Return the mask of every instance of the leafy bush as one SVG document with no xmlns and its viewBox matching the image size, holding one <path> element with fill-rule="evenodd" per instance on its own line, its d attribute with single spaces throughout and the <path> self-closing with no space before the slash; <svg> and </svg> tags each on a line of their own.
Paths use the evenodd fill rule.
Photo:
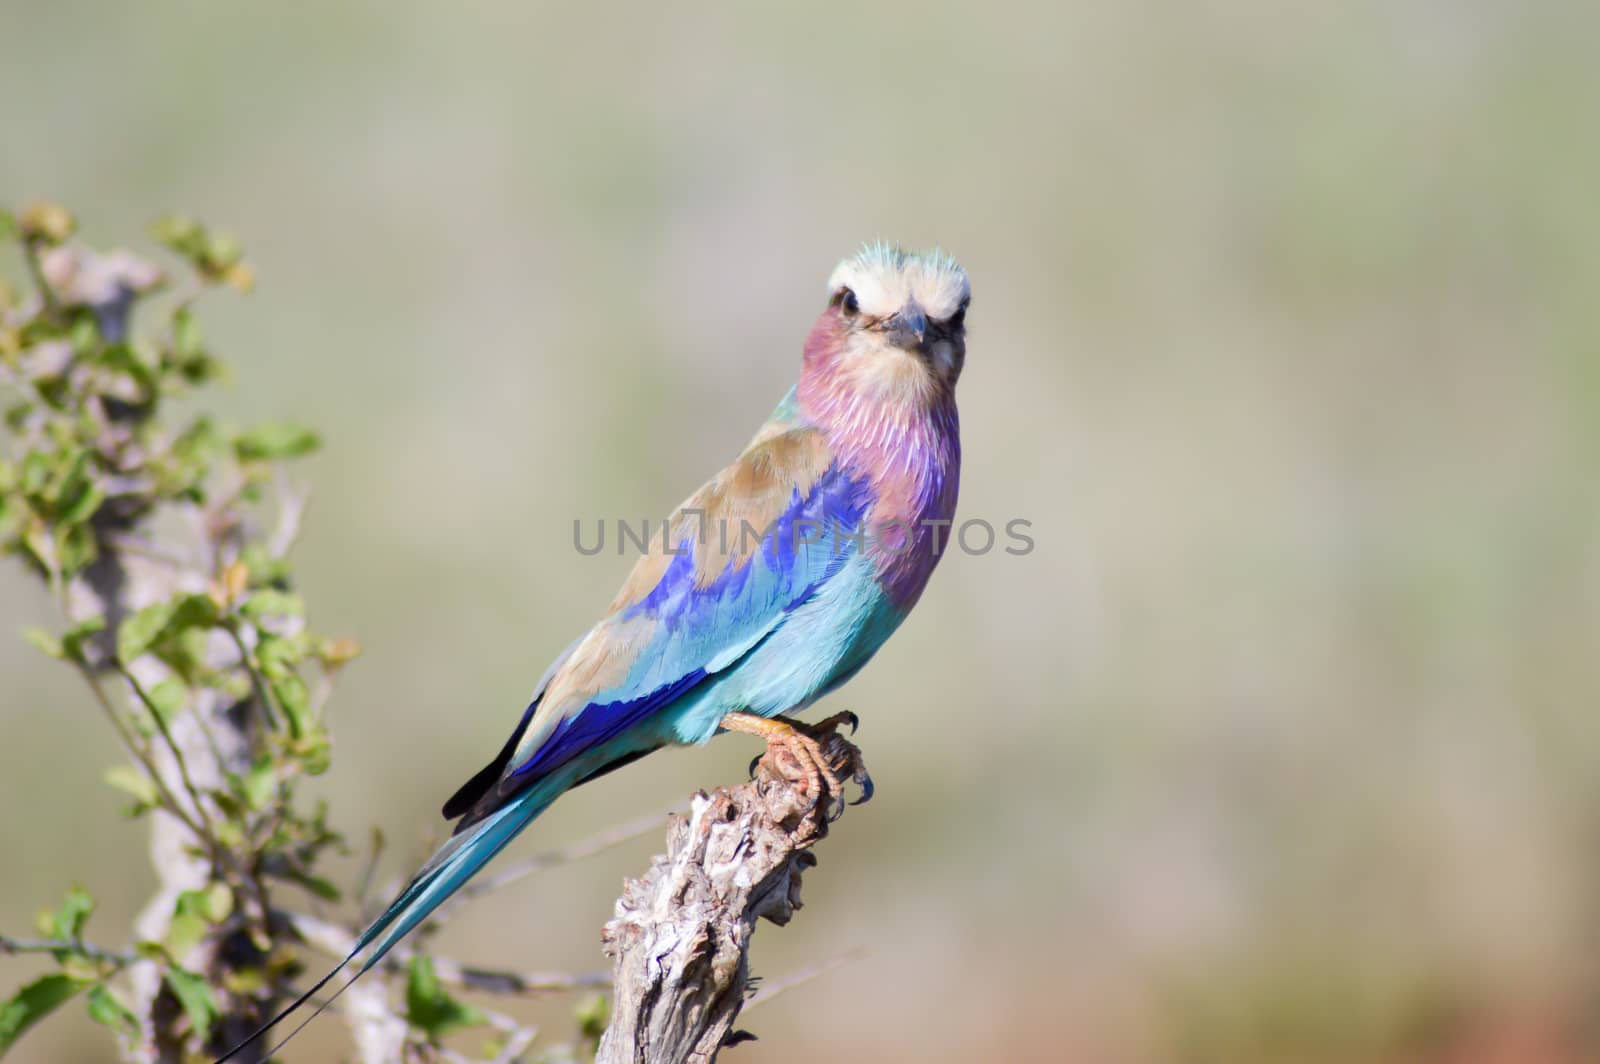
<svg viewBox="0 0 1600 1064">
<path fill-rule="evenodd" d="M 0 547 L 50 587 L 60 614 L 55 624 L 26 632 L 31 643 L 75 672 L 130 756 L 105 779 L 127 797 L 126 816 L 150 819 L 161 887 L 127 949 L 101 948 L 84 939 L 93 897 L 80 887 L 39 918 L 39 938 L 0 937 L 3 951 L 48 953 L 58 968 L 24 986 L 0 1008 L 0 1054 L 44 1015 L 78 997 L 133 1059 L 211 1058 L 270 1016 L 306 968 L 307 922 L 279 900 L 287 892 L 338 902 L 343 893 L 319 871 L 329 851 L 346 847 L 321 805 L 300 801 L 299 785 L 330 767 L 326 706 L 337 672 L 360 652 L 356 643 L 311 629 L 289 559 L 304 501 L 286 471 L 320 443 L 312 430 L 285 422 L 229 430 L 185 402 L 226 373 L 195 317 L 196 300 L 219 286 L 249 293 L 254 275 L 236 242 L 185 218 L 159 222 L 153 235 L 183 262 L 177 279 L 129 252 L 99 253 L 73 243 L 74 218 L 60 206 L 38 203 L 15 215 L 0 213 L 0 239 L 19 248 L 28 282 L 20 288 L 0 282 L 0 396 L 4 401 L 4 451 L 0 453 Z M 414 955 L 390 977 L 405 984 L 411 1057 L 427 1059 L 446 1032 L 486 1022 L 485 1014 L 451 999 L 427 958 Z M 136 332 L 131 319 L 141 304 L 156 310 L 157 327 Z"/>
</svg>

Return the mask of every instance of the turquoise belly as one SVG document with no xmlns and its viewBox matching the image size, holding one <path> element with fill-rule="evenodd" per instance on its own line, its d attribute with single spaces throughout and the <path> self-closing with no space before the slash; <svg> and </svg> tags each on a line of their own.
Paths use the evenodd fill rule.
<svg viewBox="0 0 1600 1064">
<path fill-rule="evenodd" d="M 867 662 L 903 620 L 904 614 L 895 608 L 875 578 L 870 561 L 857 557 L 806 602 L 789 613 L 781 625 L 738 661 L 662 711 L 660 739 L 667 742 L 702 743 L 714 735 L 721 719 L 729 712 L 742 711 L 767 716 L 801 710 L 846 681 Z"/>
</svg>

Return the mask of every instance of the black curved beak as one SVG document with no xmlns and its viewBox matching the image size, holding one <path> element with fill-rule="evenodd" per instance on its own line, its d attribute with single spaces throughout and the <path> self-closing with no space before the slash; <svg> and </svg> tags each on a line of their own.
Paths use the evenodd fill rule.
<svg viewBox="0 0 1600 1064">
<path fill-rule="evenodd" d="M 882 321 L 882 329 L 889 342 L 896 346 L 909 350 L 917 350 L 922 347 L 927 329 L 926 315 L 914 304 Z"/>
</svg>

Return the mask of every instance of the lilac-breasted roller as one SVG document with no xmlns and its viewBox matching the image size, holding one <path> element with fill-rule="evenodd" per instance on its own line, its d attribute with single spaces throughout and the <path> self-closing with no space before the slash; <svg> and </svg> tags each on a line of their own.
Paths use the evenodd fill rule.
<svg viewBox="0 0 1600 1064">
<path fill-rule="evenodd" d="M 917 254 L 875 243 L 839 264 L 829 279 L 829 301 L 806 337 L 799 380 L 734 462 L 706 483 L 674 513 L 601 618 L 550 665 L 502 751 L 444 804 L 456 830 L 387 910 L 360 935 L 353 953 L 272 1023 L 276 1023 L 364 952 L 359 973 L 367 971 L 565 791 L 664 745 L 703 743 L 722 730 L 751 732 L 786 747 L 808 769 L 811 786 L 837 794 L 839 782 L 818 755 L 815 729 L 787 719 L 847 681 L 872 657 L 917 602 L 939 558 L 939 544 L 956 505 L 960 457 L 955 387 L 964 362 L 969 283 L 963 268 L 943 252 Z"/>
</svg>

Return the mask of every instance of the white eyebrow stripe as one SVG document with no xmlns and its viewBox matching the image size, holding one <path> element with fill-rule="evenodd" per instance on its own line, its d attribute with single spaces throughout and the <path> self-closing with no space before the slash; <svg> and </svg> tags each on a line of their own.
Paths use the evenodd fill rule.
<svg viewBox="0 0 1600 1064">
<path fill-rule="evenodd" d="M 930 319 L 943 321 L 955 314 L 970 297 L 970 283 L 964 270 L 948 255 L 940 251 L 925 253 L 907 253 L 896 247 L 880 243 L 866 246 L 858 254 L 839 263 L 829 278 L 830 295 L 848 287 L 855 293 L 862 312 L 872 317 L 887 317 L 903 308 L 914 299 Z"/>
</svg>

